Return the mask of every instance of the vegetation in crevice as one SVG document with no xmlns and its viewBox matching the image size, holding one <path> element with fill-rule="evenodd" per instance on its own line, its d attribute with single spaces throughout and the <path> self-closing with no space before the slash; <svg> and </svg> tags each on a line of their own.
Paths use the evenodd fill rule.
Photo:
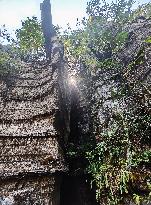
<svg viewBox="0 0 151 205">
<path fill-rule="evenodd" d="M 70 59 L 75 59 L 84 65 L 87 71 L 82 79 L 87 79 L 91 85 L 86 94 L 89 101 L 92 131 L 91 134 L 96 138 L 96 145 L 79 148 L 73 145 L 69 152 L 73 158 L 82 153 L 88 161 L 86 172 L 92 175 L 92 184 L 96 184 L 96 196 L 100 204 L 120 204 L 127 203 L 127 200 L 132 201 L 137 204 L 151 200 L 151 153 L 150 134 L 151 130 L 150 126 L 151 118 L 149 105 L 150 95 L 150 88 L 143 80 L 143 76 L 139 77 L 137 70 L 142 69 L 146 66 L 146 61 L 150 61 L 146 57 L 147 48 L 150 46 L 150 37 L 148 36 L 146 40 L 142 42 L 139 50 L 131 61 L 126 64 L 120 61 L 117 56 L 124 49 L 126 50 L 127 43 L 129 40 L 129 34 L 125 28 L 130 24 L 131 25 L 139 19 L 143 19 L 150 18 L 150 12 L 151 4 L 149 3 L 133 10 L 133 1 L 120 0 L 110 4 L 104 1 L 89 1 L 87 8 L 88 19 L 84 18 L 78 25 L 77 30 L 73 30 L 69 27 L 62 37 L 65 47 L 65 54 Z M 101 95 L 102 86 L 112 84 L 109 91 L 110 95 L 106 98 Z M 102 125 L 100 113 L 103 107 L 106 118 Z M 104 108 L 104 103 L 110 100 L 111 106 L 116 105 L 114 109 L 108 107 Z M 123 106 L 118 108 L 119 103 Z M 105 77 L 105 81 L 101 79 Z"/>
<path fill-rule="evenodd" d="M 76 158 L 84 158 L 87 166 L 84 172 L 92 175 L 92 182 L 96 187 L 96 197 L 100 204 L 112 205 L 113 204 L 123 204 L 127 200 L 132 200 L 138 205 L 143 201 L 147 201 L 151 200 L 151 141 L 150 135 L 151 131 L 150 124 L 151 120 L 150 109 L 150 104 L 149 104 L 151 93 L 149 86 L 145 84 L 143 80 L 138 77 L 136 70 L 146 66 L 146 60 L 149 61 L 149 58 L 146 59 L 146 54 L 151 42 L 151 37 L 149 36 L 142 43 L 139 50 L 132 61 L 125 64 L 118 59 L 118 54 L 124 49 L 129 38 L 129 32 L 125 29 L 127 25 L 137 21 L 141 16 L 141 19 L 150 18 L 151 14 L 151 3 L 146 4 L 134 10 L 132 8 L 134 0 L 119 0 L 110 4 L 103 0 L 89 0 L 87 7 L 88 18 L 83 18 L 81 22 L 77 22 L 77 29 L 73 30 L 69 27 L 63 34 L 59 34 L 58 28 L 56 27 L 60 38 L 64 44 L 65 56 L 70 60 L 76 61 L 84 66 L 84 71 L 79 74 L 86 88 L 82 88 L 88 102 L 90 121 L 90 129 L 91 139 L 95 138 L 95 144 L 93 140 L 82 143 L 77 143 L 69 142 L 67 153 L 68 157 L 73 160 Z M 31 62 L 45 57 L 44 50 L 44 41 L 40 23 L 35 16 L 22 22 L 22 27 L 16 31 L 16 40 L 12 39 L 8 33 L 4 30 L 1 37 L 10 41 L 10 46 L 1 46 L 0 51 L 0 76 L 6 75 L 18 67 L 21 60 L 25 62 Z M 110 95 L 106 97 L 102 96 L 101 90 L 104 85 L 110 85 L 109 91 Z M 112 107 L 115 103 L 115 110 L 104 106 L 105 102 L 110 100 Z M 105 120 L 101 123 L 101 113 L 103 107 L 105 115 Z M 122 108 L 117 107 L 121 102 Z M 81 137 L 77 136 L 78 140 Z"/>
</svg>

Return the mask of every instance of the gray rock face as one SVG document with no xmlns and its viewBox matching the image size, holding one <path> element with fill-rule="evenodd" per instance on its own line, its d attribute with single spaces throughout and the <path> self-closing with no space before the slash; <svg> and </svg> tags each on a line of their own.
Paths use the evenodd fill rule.
<svg viewBox="0 0 151 205">
<path fill-rule="evenodd" d="M 138 61 L 138 66 L 137 64 L 130 69 L 128 73 L 124 74 L 127 80 L 130 84 L 136 83 L 135 90 L 138 94 L 142 93 L 143 87 L 150 89 L 151 83 L 151 71 L 150 67 L 151 63 L 150 57 L 151 53 L 151 48 L 149 44 L 144 41 L 151 36 L 151 32 L 150 28 L 151 24 L 151 20 L 144 20 L 142 21 L 138 21 L 126 26 L 125 29 L 129 34 L 129 39 L 125 46 L 119 51 L 115 57 L 115 61 L 119 62 L 122 66 L 121 70 L 116 70 L 116 68 L 105 69 L 98 71 L 99 80 L 95 82 L 97 88 L 96 93 L 96 98 L 100 99 L 101 104 L 99 114 L 100 112 L 100 123 L 103 125 L 106 118 L 108 118 L 107 113 L 121 112 L 127 108 L 128 100 L 123 97 L 116 99 L 113 97 L 113 93 L 118 93 L 120 86 L 120 80 L 121 82 L 120 76 L 116 75 L 119 71 L 123 73 L 126 71 L 128 65 L 133 62 Z M 142 62 L 140 63 L 138 59 L 141 61 L 141 55 L 142 57 Z M 129 101 L 132 106 L 132 102 Z M 149 92 L 148 95 L 149 98 Z"/>
<path fill-rule="evenodd" d="M 21 174 L 19 177 L 13 178 L 14 177 L 9 178 L 9 182 L 7 178 L 2 180 L 1 179 L 1 184 L 0 188 L 1 192 L 3 195 L 1 198 L 1 204 L 4 205 L 32 205 L 36 204 L 39 205 L 48 205 L 50 204 L 55 205 L 59 205 L 59 200 L 60 196 L 59 191 L 60 185 L 60 181 L 59 177 L 54 176 L 50 175 L 45 176 L 41 175 L 22 176 L 21 178 Z"/>
<path fill-rule="evenodd" d="M 127 43 L 125 47 L 118 53 L 118 57 L 123 63 L 127 64 L 135 58 L 142 46 L 143 45 L 144 45 L 146 39 L 151 36 L 151 31 L 150 29 L 151 25 L 151 21 L 149 18 L 148 20 L 144 20 L 139 22 L 135 22 L 127 26 L 123 29 L 129 33 L 129 38 Z"/>
<path fill-rule="evenodd" d="M 150 28 L 151 24 L 151 20 L 146 20 L 141 22 L 135 23 L 126 27 L 126 29 L 129 33 L 129 40 L 123 49 L 116 55 L 115 60 L 119 62 L 122 66 L 121 70 L 118 72 L 113 68 L 101 70 L 98 75 L 99 80 L 95 82 L 98 87 L 94 94 L 98 101 L 99 107 L 97 111 L 98 115 L 98 121 L 101 130 L 110 130 L 114 124 L 114 117 L 118 113 L 122 114 L 125 110 L 128 113 L 129 110 L 135 110 L 139 106 L 147 109 L 148 115 L 150 111 L 150 101 L 151 97 L 150 93 L 151 83 L 151 68 L 150 70 L 151 62 L 151 44 L 146 42 L 146 39 L 151 36 L 151 32 Z M 140 195 L 145 192 L 148 193 L 147 189 L 145 176 L 146 174 L 146 178 L 151 176 L 150 165 L 140 165 L 138 172 L 142 178 L 142 182 L 140 179 L 136 179 L 135 185 L 130 185 L 133 190 L 132 186 L 136 187 L 133 189 L 139 190 Z M 115 96 L 119 92 L 122 87 L 122 80 L 124 79 L 127 84 L 134 89 L 129 91 L 135 93 L 135 98 L 134 96 L 126 95 L 122 96 L 120 93 L 120 99 Z M 148 141 L 146 147 L 147 150 L 151 148 L 150 143 L 151 137 L 148 137 Z M 136 146 L 141 147 L 142 153 L 143 153 L 143 147 L 145 143 L 141 142 L 142 144 Z M 121 72 L 124 78 L 120 80 L 120 75 L 116 75 L 116 73 L 120 73 Z M 137 168 L 135 168 L 134 173 L 137 173 Z M 140 138 L 134 135 L 134 138 L 138 139 Z M 125 203 L 128 204 L 135 204 L 130 202 Z M 98 141 L 102 141 L 98 137 Z M 146 202 L 142 203 L 143 204 L 148 204 Z M 145 171 L 140 172 L 141 169 Z M 134 99 L 137 99 L 135 102 Z M 137 120 L 137 114 L 136 117 Z M 112 144 L 112 138 L 111 141 Z"/>
<path fill-rule="evenodd" d="M 0 199 L 0 205 L 13 205 L 14 203 L 13 197 L 7 197 L 3 199 Z"/>
<path fill-rule="evenodd" d="M 77 104 L 74 108 L 76 110 L 73 115 L 74 120 L 79 123 L 73 125 L 74 128 L 72 132 L 71 142 L 75 145 L 78 144 L 78 147 L 82 141 L 86 141 L 88 135 L 92 125 L 91 118 L 87 117 L 88 111 L 96 111 L 97 115 L 97 122 L 100 130 L 110 130 L 113 123 L 113 114 L 121 113 L 128 110 L 129 108 L 134 109 L 136 108 L 136 104 L 131 97 L 123 96 L 119 98 L 114 97 L 114 95 L 119 93 L 122 86 L 122 81 L 119 74 L 120 72 L 125 73 L 126 78 L 129 83 L 135 83 L 134 91 L 139 95 L 145 92 L 145 99 L 142 100 L 146 107 L 150 108 L 150 104 L 151 72 L 151 44 L 144 41 L 148 38 L 147 37 L 151 36 L 150 29 L 151 20 L 147 20 L 142 22 L 134 23 L 126 27 L 127 31 L 129 31 L 129 41 L 125 46 L 115 57 L 116 62 L 120 63 L 122 68 L 113 67 L 107 68 L 101 69 L 103 68 L 98 69 L 98 74 L 94 76 L 97 80 L 93 80 L 93 76 L 90 77 L 91 82 L 93 83 L 94 87 L 90 88 L 91 84 L 88 84 L 89 76 L 85 73 L 82 74 L 82 68 L 79 63 L 73 62 L 68 66 L 70 67 L 76 82 L 71 85 L 72 95 L 73 93 L 73 98 Z M 136 66 L 132 66 L 131 69 L 127 69 L 128 65 L 133 62 L 137 60 L 142 55 L 142 61 L 140 64 L 136 62 Z M 142 172 L 142 181 L 138 181 L 136 189 L 140 190 L 140 194 L 142 189 L 141 184 L 144 178 L 143 171 Z M 78 135 L 74 136 L 75 130 L 79 130 Z M 149 164 L 148 172 L 150 177 L 150 166 Z M 128 200 L 126 204 L 134 204 Z M 151 139 L 149 137 L 148 147 Z M 79 72 L 77 67 L 81 67 Z M 96 102 L 99 107 L 96 108 Z M 81 112 L 83 116 L 79 117 Z M 88 96 L 88 95 L 90 95 L 90 102 Z M 76 161 L 73 166 L 75 168 Z M 129 72 L 126 73 L 126 68 Z M 92 109 L 95 107 L 95 110 Z M 97 139 L 98 141 L 101 139 Z"/>
</svg>

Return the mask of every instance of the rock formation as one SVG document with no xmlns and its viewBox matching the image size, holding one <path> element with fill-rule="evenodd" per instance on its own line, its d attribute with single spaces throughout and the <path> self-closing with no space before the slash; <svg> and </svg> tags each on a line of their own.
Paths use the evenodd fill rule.
<svg viewBox="0 0 151 205">
<path fill-rule="evenodd" d="M 0 80 L 0 168 L 0 204 L 19 205 L 61 205 L 81 205 L 84 203 L 88 205 L 92 205 L 91 192 L 89 187 L 86 183 L 85 179 L 77 176 L 68 177 L 67 173 L 69 169 L 68 163 L 64 154 L 70 140 L 72 143 L 71 124 L 71 110 L 74 106 L 71 97 L 71 89 L 68 84 L 68 66 L 64 59 L 64 51 L 63 46 L 59 43 L 57 38 L 54 34 L 52 23 L 50 0 L 44 0 L 41 5 L 42 21 L 42 27 L 44 35 L 47 60 L 39 63 L 28 63 L 20 62 L 20 67 Z M 72 125 L 72 133 L 76 131 Z M 74 95 L 79 95 L 76 91 Z M 72 117 L 72 121 L 77 120 Z M 73 185 L 72 189 L 68 187 Z M 81 185 L 81 191 L 78 190 Z M 76 137 L 76 132 L 73 136 Z M 80 108 L 78 112 L 80 115 Z"/>
<path fill-rule="evenodd" d="M 133 117 L 138 123 L 139 127 L 144 126 L 145 134 L 139 130 L 137 133 L 137 126 L 134 128 L 135 124 L 132 124 L 133 129 L 128 130 L 129 143 L 133 151 L 135 147 L 137 155 L 144 153 L 150 152 L 151 147 L 150 122 L 145 121 L 144 125 L 141 124 L 141 116 L 138 120 L 139 113 L 142 116 L 150 116 L 151 112 L 150 105 L 151 94 L 150 90 L 151 86 L 151 47 L 150 41 L 146 41 L 151 37 L 151 19 L 143 19 L 145 20 L 133 22 L 124 27 L 124 31 L 128 33 L 128 39 L 125 45 L 113 57 L 114 61 L 111 65 L 98 68 L 97 73 L 94 77 L 94 82 L 96 89 L 94 91 L 94 95 L 98 105 L 99 105 L 96 111 L 98 115 L 98 124 L 101 131 L 100 135 L 97 139 L 99 144 L 101 141 L 101 135 L 103 131 L 107 131 L 112 134 L 108 138 L 109 142 L 113 148 L 118 147 L 114 142 L 120 135 L 117 131 L 115 135 L 112 135 L 114 123 L 116 121 L 118 114 L 122 115 L 124 112 L 128 113 L 126 118 L 130 118 L 132 111 L 136 111 Z M 133 194 L 135 190 L 138 195 L 142 196 L 141 201 L 142 204 L 150 204 L 149 192 L 150 192 L 147 186 L 147 180 L 150 181 L 151 177 L 151 163 L 149 156 L 147 161 L 143 160 L 138 166 L 129 163 L 126 169 L 134 176 L 134 181 L 128 185 L 128 192 L 124 196 L 125 204 L 135 204 L 130 200 L 133 200 Z M 122 89 L 124 84 L 126 92 Z M 132 160 L 127 154 L 127 159 Z M 102 204 L 101 197 L 100 195 L 100 204 Z M 124 95 L 122 95 L 121 90 L 123 91 Z M 116 66 L 120 64 L 120 67 Z M 118 139 L 122 140 L 122 137 Z M 134 129 L 134 131 L 130 132 Z"/>
<path fill-rule="evenodd" d="M 63 48 L 56 39 L 52 41 L 52 62 L 48 63 L 47 61 L 40 64 L 26 63 L 21 62 L 21 67 L 13 75 L 11 74 L 0 81 L 0 147 L 0 202 L 2 205 L 6 204 L 19 205 L 23 204 L 55 205 L 75 204 L 82 205 L 83 201 L 81 197 L 85 199 L 85 204 L 92 205 L 91 192 L 89 187 L 83 178 L 79 178 L 78 176 L 68 177 L 67 173 L 69 168 L 64 152 L 66 150 L 69 139 L 74 136 L 71 134 L 71 88 L 69 88 L 68 81 L 67 65 L 64 61 L 63 56 Z M 68 198 L 68 194 L 67 190 L 71 191 L 76 201 L 72 201 L 71 197 Z M 81 185 L 80 197 L 79 199 L 78 190 Z M 76 131 L 72 126 L 72 132 Z M 69 185 L 73 184 L 72 190 Z M 60 203 L 60 194 L 62 200 Z M 74 133 L 75 138 L 77 133 Z M 80 114 L 80 110 L 77 112 Z M 74 141 L 70 139 L 72 143 Z"/>
<path fill-rule="evenodd" d="M 43 67 L 39 65 L 34 66 L 30 64 L 22 64 L 22 68 L 15 73 L 14 76 L 10 76 L 6 79 L 0 81 L 0 147 L 0 193 L 1 201 L 5 202 L 8 197 L 12 202 L 12 204 L 51 204 L 55 205 L 59 204 L 59 179 L 56 174 L 59 172 L 65 172 L 69 169 L 66 163 L 65 163 L 63 151 L 61 146 L 61 141 L 64 141 L 64 136 L 66 133 L 66 129 L 64 125 L 64 118 L 62 116 L 66 115 L 62 109 L 62 107 L 65 111 L 65 106 L 60 103 L 61 99 L 67 101 L 64 90 L 66 90 L 66 86 L 64 82 L 65 76 L 63 61 L 61 65 L 58 63 L 54 65 L 55 69 L 49 64 L 43 62 Z M 67 124 L 70 122 L 65 122 Z"/>
<path fill-rule="evenodd" d="M 34 64 L 21 62 L 21 67 L 12 74 L 8 75 L 5 79 L 0 79 L 0 204 L 19 205 L 84 205 L 95 205 L 95 201 L 92 193 L 89 187 L 86 183 L 86 177 L 83 173 L 82 169 L 84 165 L 83 161 L 77 156 L 68 164 L 64 151 L 71 145 L 78 147 L 81 146 L 90 140 L 91 133 L 91 118 L 89 114 L 90 105 L 87 93 L 91 86 L 86 78 L 84 82 L 84 77 L 88 77 L 85 73 L 85 69 L 83 65 L 79 63 L 74 63 L 71 65 L 64 60 L 64 54 L 63 47 L 53 35 L 52 22 L 49 12 L 50 8 L 49 1 L 45 0 L 41 7 L 44 30 L 47 57 L 51 57 L 51 61 Z M 133 69 L 127 74 L 127 78 L 137 81 L 141 78 L 144 85 L 150 83 L 150 52 L 151 54 L 150 44 L 144 44 L 145 39 L 150 35 L 150 28 L 151 22 L 146 20 L 140 23 L 132 24 L 126 28 L 129 32 L 129 41 L 122 51 L 121 50 L 115 58 L 125 66 L 135 59 L 142 47 L 146 59 L 137 69 Z M 103 128 L 109 115 L 106 111 L 110 112 L 125 109 L 125 104 L 123 99 L 117 100 L 112 100 L 112 89 L 117 89 L 118 85 L 117 81 L 110 78 L 110 75 L 116 74 L 116 70 L 100 70 L 99 75 L 98 90 L 96 90 L 104 101 L 101 102 L 101 109 L 99 110 L 100 120 L 100 124 Z M 68 80 L 70 75 L 75 69 L 77 73 L 77 84 L 76 86 L 73 82 L 72 86 Z M 49 29 L 45 27 L 47 17 L 43 14 L 46 8 L 46 15 L 50 18 Z M 138 86 L 140 91 L 143 88 Z M 150 96 L 150 93 L 145 96 Z M 82 77 L 82 80 L 78 80 Z"/>
<path fill-rule="evenodd" d="M 51 48 L 52 46 L 51 39 L 55 34 L 55 33 L 52 22 L 51 7 L 50 0 L 44 0 L 43 3 L 42 2 L 40 6 L 41 12 L 42 28 L 44 36 L 45 41 L 45 45 L 46 57 L 49 58 L 51 57 Z"/>
</svg>

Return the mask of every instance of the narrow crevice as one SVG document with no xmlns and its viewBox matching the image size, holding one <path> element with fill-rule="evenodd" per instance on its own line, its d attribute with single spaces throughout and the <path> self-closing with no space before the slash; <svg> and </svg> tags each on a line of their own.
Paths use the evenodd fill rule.
<svg viewBox="0 0 151 205">
<path fill-rule="evenodd" d="M 95 197 L 95 190 L 90 187 L 90 182 L 87 176 L 81 175 L 83 176 L 72 176 L 65 174 L 64 174 L 62 178 L 62 181 L 60 189 L 60 205 L 97 205 Z"/>
</svg>

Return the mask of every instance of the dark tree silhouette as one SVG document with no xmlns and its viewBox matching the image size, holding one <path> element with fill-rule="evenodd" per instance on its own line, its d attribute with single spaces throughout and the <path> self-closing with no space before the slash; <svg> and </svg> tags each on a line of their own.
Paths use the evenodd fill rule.
<svg viewBox="0 0 151 205">
<path fill-rule="evenodd" d="M 40 4 L 41 13 L 42 27 L 43 32 L 45 41 L 45 43 L 46 57 L 50 59 L 51 55 L 51 39 L 55 34 L 55 33 L 52 22 L 51 5 L 50 0 L 44 0 L 43 3 Z"/>
</svg>

